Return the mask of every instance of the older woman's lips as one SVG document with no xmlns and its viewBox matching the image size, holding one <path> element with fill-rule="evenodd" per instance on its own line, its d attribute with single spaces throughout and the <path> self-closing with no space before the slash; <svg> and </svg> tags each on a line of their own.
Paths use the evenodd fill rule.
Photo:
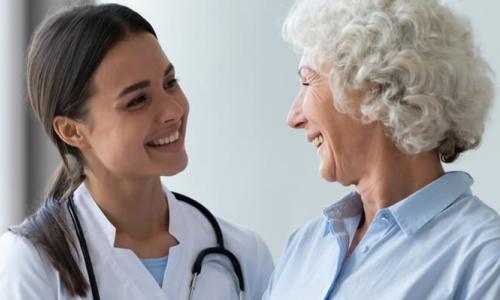
<svg viewBox="0 0 500 300">
<path fill-rule="evenodd" d="M 321 133 L 320 132 L 316 132 L 318 133 L 315 133 L 307 135 L 307 139 L 308 141 L 313 143 L 313 145 L 317 148 L 319 148 L 323 142 L 323 137 Z"/>
<path fill-rule="evenodd" d="M 306 138 L 307 138 L 308 142 L 311 142 L 316 138 L 322 135 L 321 134 L 320 132 L 319 132 L 314 133 L 308 134 Z"/>
<path fill-rule="evenodd" d="M 318 148 L 322 145 L 323 141 L 323 136 L 321 135 L 317 136 L 319 137 L 314 138 L 312 142 L 315 147 Z"/>
</svg>

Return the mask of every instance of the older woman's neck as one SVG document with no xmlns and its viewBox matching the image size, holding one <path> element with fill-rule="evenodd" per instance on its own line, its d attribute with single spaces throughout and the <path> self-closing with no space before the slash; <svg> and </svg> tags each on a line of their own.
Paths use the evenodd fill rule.
<svg viewBox="0 0 500 300">
<path fill-rule="evenodd" d="M 444 171 L 440 162 L 438 155 L 434 152 L 430 152 L 412 156 L 401 153 L 397 155 L 382 152 L 378 158 L 372 161 L 374 163 L 367 167 L 368 172 L 360 180 L 357 185 L 357 189 L 362 199 L 366 219 L 365 226 L 370 224 L 378 210 L 388 207 L 402 200 L 443 175 Z"/>
</svg>

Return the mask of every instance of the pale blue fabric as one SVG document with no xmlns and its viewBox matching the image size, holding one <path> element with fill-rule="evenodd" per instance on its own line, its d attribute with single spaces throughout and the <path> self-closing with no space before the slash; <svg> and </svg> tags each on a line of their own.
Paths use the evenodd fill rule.
<svg viewBox="0 0 500 300">
<path fill-rule="evenodd" d="M 425 187 L 392 206 L 378 211 L 367 232 L 348 260 L 344 258 L 361 218 L 362 204 L 359 194 L 354 192 L 325 210 L 323 216 L 298 229 L 289 239 L 283 254 L 277 265 L 263 299 L 391 299 L 441 299 L 500 299 L 500 216 L 471 193 L 472 178 L 465 172 L 451 172 L 444 175 Z"/>
<path fill-rule="evenodd" d="M 163 256 L 165 257 L 153 258 L 148 259 L 142 258 L 140 259 L 141 261 L 151 274 L 157 282 L 158 283 L 160 287 L 162 287 L 163 279 L 167 265 L 168 261 L 168 256 Z"/>
</svg>

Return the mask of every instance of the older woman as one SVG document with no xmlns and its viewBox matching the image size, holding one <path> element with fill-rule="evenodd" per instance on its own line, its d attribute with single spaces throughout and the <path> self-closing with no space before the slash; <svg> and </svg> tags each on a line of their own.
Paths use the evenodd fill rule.
<svg viewBox="0 0 500 300">
<path fill-rule="evenodd" d="M 357 186 L 355 191 L 324 210 L 324 215 L 297 230 L 290 238 L 264 297 L 272 299 L 500 299 L 500 217 L 471 192 L 472 177 L 464 172 L 445 173 L 441 164 L 453 162 L 463 152 L 476 147 L 480 141 L 493 96 L 490 70 L 474 45 L 469 23 L 435 0 L 299 0 L 286 20 L 283 31 L 285 38 L 303 53 L 298 73 L 302 87 L 290 110 L 288 122 L 292 128 L 303 129 L 317 151 L 320 161 L 320 173 L 328 181 Z"/>
</svg>

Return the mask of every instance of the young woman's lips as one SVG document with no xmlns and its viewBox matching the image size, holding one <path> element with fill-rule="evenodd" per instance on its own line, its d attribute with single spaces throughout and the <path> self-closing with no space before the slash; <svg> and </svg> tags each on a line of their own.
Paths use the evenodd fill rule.
<svg viewBox="0 0 500 300">
<path fill-rule="evenodd" d="M 179 130 L 175 131 L 175 132 L 168 134 L 161 138 L 156 139 L 147 143 L 146 146 L 150 149 L 161 152 L 168 153 L 173 153 L 177 152 L 182 149 L 183 145 L 184 145 L 183 138 Z"/>
<path fill-rule="evenodd" d="M 147 146 L 151 149 L 155 151 L 157 151 L 165 153 L 175 153 L 179 151 L 183 148 L 184 144 L 183 139 L 181 136 L 179 139 L 171 143 L 163 145 L 157 146 Z"/>
</svg>

